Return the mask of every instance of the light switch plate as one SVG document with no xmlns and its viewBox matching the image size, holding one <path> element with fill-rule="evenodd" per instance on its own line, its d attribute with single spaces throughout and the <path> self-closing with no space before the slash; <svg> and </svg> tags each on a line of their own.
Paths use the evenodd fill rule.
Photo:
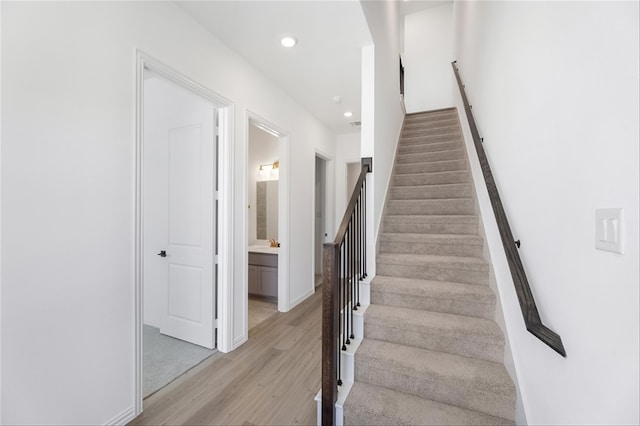
<svg viewBox="0 0 640 426">
<path fill-rule="evenodd" d="M 623 209 L 617 208 L 608 208 L 606 209 L 596 209 L 595 215 L 596 217 L 596 230 L 595 228 L 596 249 L 623 254 L 624 220 Z"/>
</svg>

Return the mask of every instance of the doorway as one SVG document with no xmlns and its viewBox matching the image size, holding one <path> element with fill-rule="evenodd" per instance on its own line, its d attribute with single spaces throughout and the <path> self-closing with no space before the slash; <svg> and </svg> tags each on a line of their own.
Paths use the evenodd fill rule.
<svg viewBox="0 0 640 426">
<path fill-rule="evenodd" d="M 218 282 L 225 282 L 230 270 L 229 264 L 228 231 L 230 227 L 229 200 L 229 124 L 231 120 L 230 103 L 184 76 L 139 51 L 137 55 L 136 138 L 136 195 L 135 366 L 135 414 L 141 413 L 143 399 L 215 353 L 219 337 L 225 338 L 229 320 L 223 315 L 218 321 L 218 313 L 225 305 L 218 297 L 219 289 Z M 217 333 L 219 324 L 223 326 L 222 333 Z"/>
<path fill-rule="evenodd" d="M 247 169 L 248 193 L 248 220 L 249 224 L 248 253 L 248 329 L 250 330 L 267 319 L 278 311 L 278 276 L 280 239 L 278 230 L 279 224 L 279 181 L 280 165 L 279 139 L 276 133 L 258 121 L 249 118 L 248 135 L 248 165 Z"/>
<path fill-rule="evenodd" d="M 314 250 L 315 255 L 314 264 L 314 283 L 315 287 L 319 286 L 322 282 L 323 260 L 323 244 L 328 241 L 327 214 L 327 160 L 316 154 L 315 161 L 315 189 L 314 200 L 315 210 L 314 215 L 315 219 Z"/>
<path fill-rule="evenodd" d="M 217 108 L 210 102 L 145 68 L 144 73 L 143 123 L 143 218 L 143 259 L 144 321 L 143 344 L 144 349 L 143 378 L 144 397 L 154 392 L 215 352 L 216 260 L 215 246 L 217 222 L 216 201 L 217 197 L 216 180 L 218 166 L 216 132 Z"/>
</svg>

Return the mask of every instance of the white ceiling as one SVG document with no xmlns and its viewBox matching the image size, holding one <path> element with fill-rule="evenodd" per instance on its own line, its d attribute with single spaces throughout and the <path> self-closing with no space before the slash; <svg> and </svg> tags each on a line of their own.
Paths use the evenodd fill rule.
<svg viewBox="0 0 640 426">
<path fill-rule="evenodd" d="M 264 74 L 277 85 L 336 133 L 347 133 L 356 130 L 349 122 L 360 120 L 361 67 L 361 47 L 372 44 L 369 31 L 358 0 L 343 1 L 180 1 L 176 3 L 202 25 Z M 298 45 L 288 49 L 279 44 L 284 35 L 294 35 L 298 40 Z M 331 99 L 336 95 L 342 97 L 342 103 L 336 106 Z M 344 118 L 343 113 L 348 110 L 353 112 L 352 118 Z"/>
<path fill-rule="evenodd" d="M 430 8 L 439 6 L 448 3 L 452 3 L 454 0 L 403 0 L 399 2 L 399 10 L 402 15 L 406 15 L 422 11 Z"/>
</svg>

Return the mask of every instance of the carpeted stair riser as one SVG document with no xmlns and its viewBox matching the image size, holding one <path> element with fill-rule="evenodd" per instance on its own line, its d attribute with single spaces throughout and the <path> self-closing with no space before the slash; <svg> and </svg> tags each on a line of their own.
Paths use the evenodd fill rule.
<svg viewBox="0 0 640 426">
<path fill-rule="evenodd" d="M 465 424 L 482 426 L 495 425 L 514 425 L 513 421 L 488 415 L 483 413 L 425 399 L 386 388 L 360 382 L 356 382 L 353 387 L 354 398 L 349 400 L 345 406 L 344 425 L 406 425 L 461 425 Z"/>
<path fill-rule="evenodd" d="M 494 362 L 501 362 L 503 358 L 504 339 L 498 326 L 493 321 L 444 313 L 416 310 L 408 308 L 379 305 L 371 305 L 365 315 L 365 325 L 364 334 L 365 338 L 377 340 L 441 352 L 481 359 Z"/>
<path fill-rule="evenodd" d="M 402 307 L 482 318 L 493 320 L 495 316 L 495 309 L 496 297 L 490 287 L 482 285 L 411 279 L 377 275 L 371 283 L 371 303 L 376 304 Z"/>
<path fill-rule="evenodd" d="M 457 119 L 458 116 L 456 111 L 452 109 L 452 110 L 443 111 L 430 113 L 431 114 L 411 114 L 406 116 L 404 124 L 413 124 L 418 123 L 431 122 L 443 120 L 449 120 L 455 118 Z"/>
<path fill-rule="evenodd" d="M 396 165 L 395 171 L 396 175 L 405 174 L 412 174 L 431 173 L 451 171 L 461 171 L 467 173 L 465 160 L 448 160 L 446 161 L 408 164 Z"/>
<path fill-rule="evenodd" d="M 401 233 L 381 234 L 380 251 L 383 253 L 398 253 L 415 254 L 476 257 L 482 256 L 483 248 L 482 240 L 477 237 L 470 236 L 466 239 L 454 238 L 437 238 L 437 235 L 432 236 L 428 235 Z"/>
<path fill-rule="evenodd" d="M 464 183 L 470 182 L 470 176 L 468 171 L 464 170 L 448 171 L 428 173 L 406 174 L 398 174 L 393 177 L 393 186 L 413 186 L 426 185 L 441 184 Z"/>
<path fill-rule="evenodd" d="M 416 200 L 423 199 L 472 198 L 473 194 L 473 189 L 471 184 L 444 184 L 440 185 L 406 186 L 396 186 L 391 188 L 390 193 L 390 199 L 398 200 L 402 199 L 407 200 L 412 199 Z"/>
<path fill-rule="evenodd" d="M 440 134 L 438 135 L 408 137 L 404 137 L 400 140 L 399 145 L 400 146 L 425 145 L 439 143 L 445 143 L 457 141 L 461 143 L 462 139 L 462 134 Z"/>
<path fill-rule="evenodd" d="M 422 121 L 416 121 L 416 120 L 409 122 L 405 121 L 403 130 L 409 130 L 424 129 L 446 127 L 458 126 L 458 120 L 456 116 L 449 118 L 441 118 L 436 120 Z"/>
<path fill-rule="evenodd" d="M 429 127 L 421 129 L 417 128 L 418 129 L 403 130 L 401 134 L 401 138 L 408 138 L 420 136 L 443 135 L 460 135 L 460 132 L 458 126 L 449 126 L 445 127 Z"/>
<path fill-rule="evenodd" d="M 372 304 L 377 304 L 427 310 L 435 312 L 441 312 L 474 317 L 483 318 L 491 320 L 494 318 L 495 304 L 491 304 L 450 299 L 443 299 L 425 296 L 417 296 L 405 294 L 393 293 L 385 291 L 377 291 L 372 289 L 370 296 Z M 484 287 L 477 285 L 472 285 L 476 287 Z"/>
<path fill-rule="evenodd" d="M 419 396 L 424 398 L 482 412 L 494 416 L 514 420 L 515 414 L 515 389 L 503 365 L 497 363 L 385 342 L 365 338 L 356 354 L 356 380 Z"/>
<path fill-rule="evenodd" d="M 389 253 L 379 253 L 377 264 L 377 273 L 381 275 L 428 280 L 449 281 L 470 284 L 488 284 L 488 265 L 480 259 L 468 257 L 440 256 L 416 255 Z"/>
<path fill-rule="evenodd" d="M 400 144 L 398 151 L 398 155 L 414 154 L 418 154 L 432 152 L 449 150 L 456 149 L 460 148 L 460 141 L 453 141 L 451 142 L 442 142 L 426 144 L 414 144 L 405 146 Z"/>
<path fill-rule="evenodd" d="M 447 215 L 441 216 L 434 215 L 428 216 L 404 215 L 390 216 L 386 215 L 384 219 L 383 224 L 383 232 L 388 233 L 417 233 L 440 234 L 478 234 L 478 221 L 477 217 L 468 215 L 466 216 Z"/>
<path fill-rule="evenodd" d="M 396 157 L 397 164 L 418 163 L 464 159 L 464 151 L 461 149 L 451 149 L 449 150 L 439 151 L 417 154 L 398 154 L 397 159 Z"/>
<path fill-rule="evenodd" d="M 429 215 L 433 214 L 438 215 L 444 215 L 449 214 L 460 215 L 475 214 L 475 204 L 471 198 L 458 198 L 456 199 L 418 200 L 389 200 L 387 208 L 387 214 Z"/>
</svg>

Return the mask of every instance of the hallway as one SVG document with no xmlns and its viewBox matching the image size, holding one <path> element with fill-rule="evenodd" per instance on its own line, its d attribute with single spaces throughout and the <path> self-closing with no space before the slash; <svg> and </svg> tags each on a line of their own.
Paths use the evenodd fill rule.
<svg viewBox="0 0 640 426">
<path fill-rule="evenodd" d="M 322 295 L 321 286 L 314 295 L 288 313 L 277 313 L 250 330 L 248 341 L 236 351 L 212 357 L 148 398 L 144 402 L 144 412 L 129 425 L 167 424 L 316 424 L 316 405 L 314 397 L 320 387 L 321 373 L 321 305 Z"/>
</svg>

